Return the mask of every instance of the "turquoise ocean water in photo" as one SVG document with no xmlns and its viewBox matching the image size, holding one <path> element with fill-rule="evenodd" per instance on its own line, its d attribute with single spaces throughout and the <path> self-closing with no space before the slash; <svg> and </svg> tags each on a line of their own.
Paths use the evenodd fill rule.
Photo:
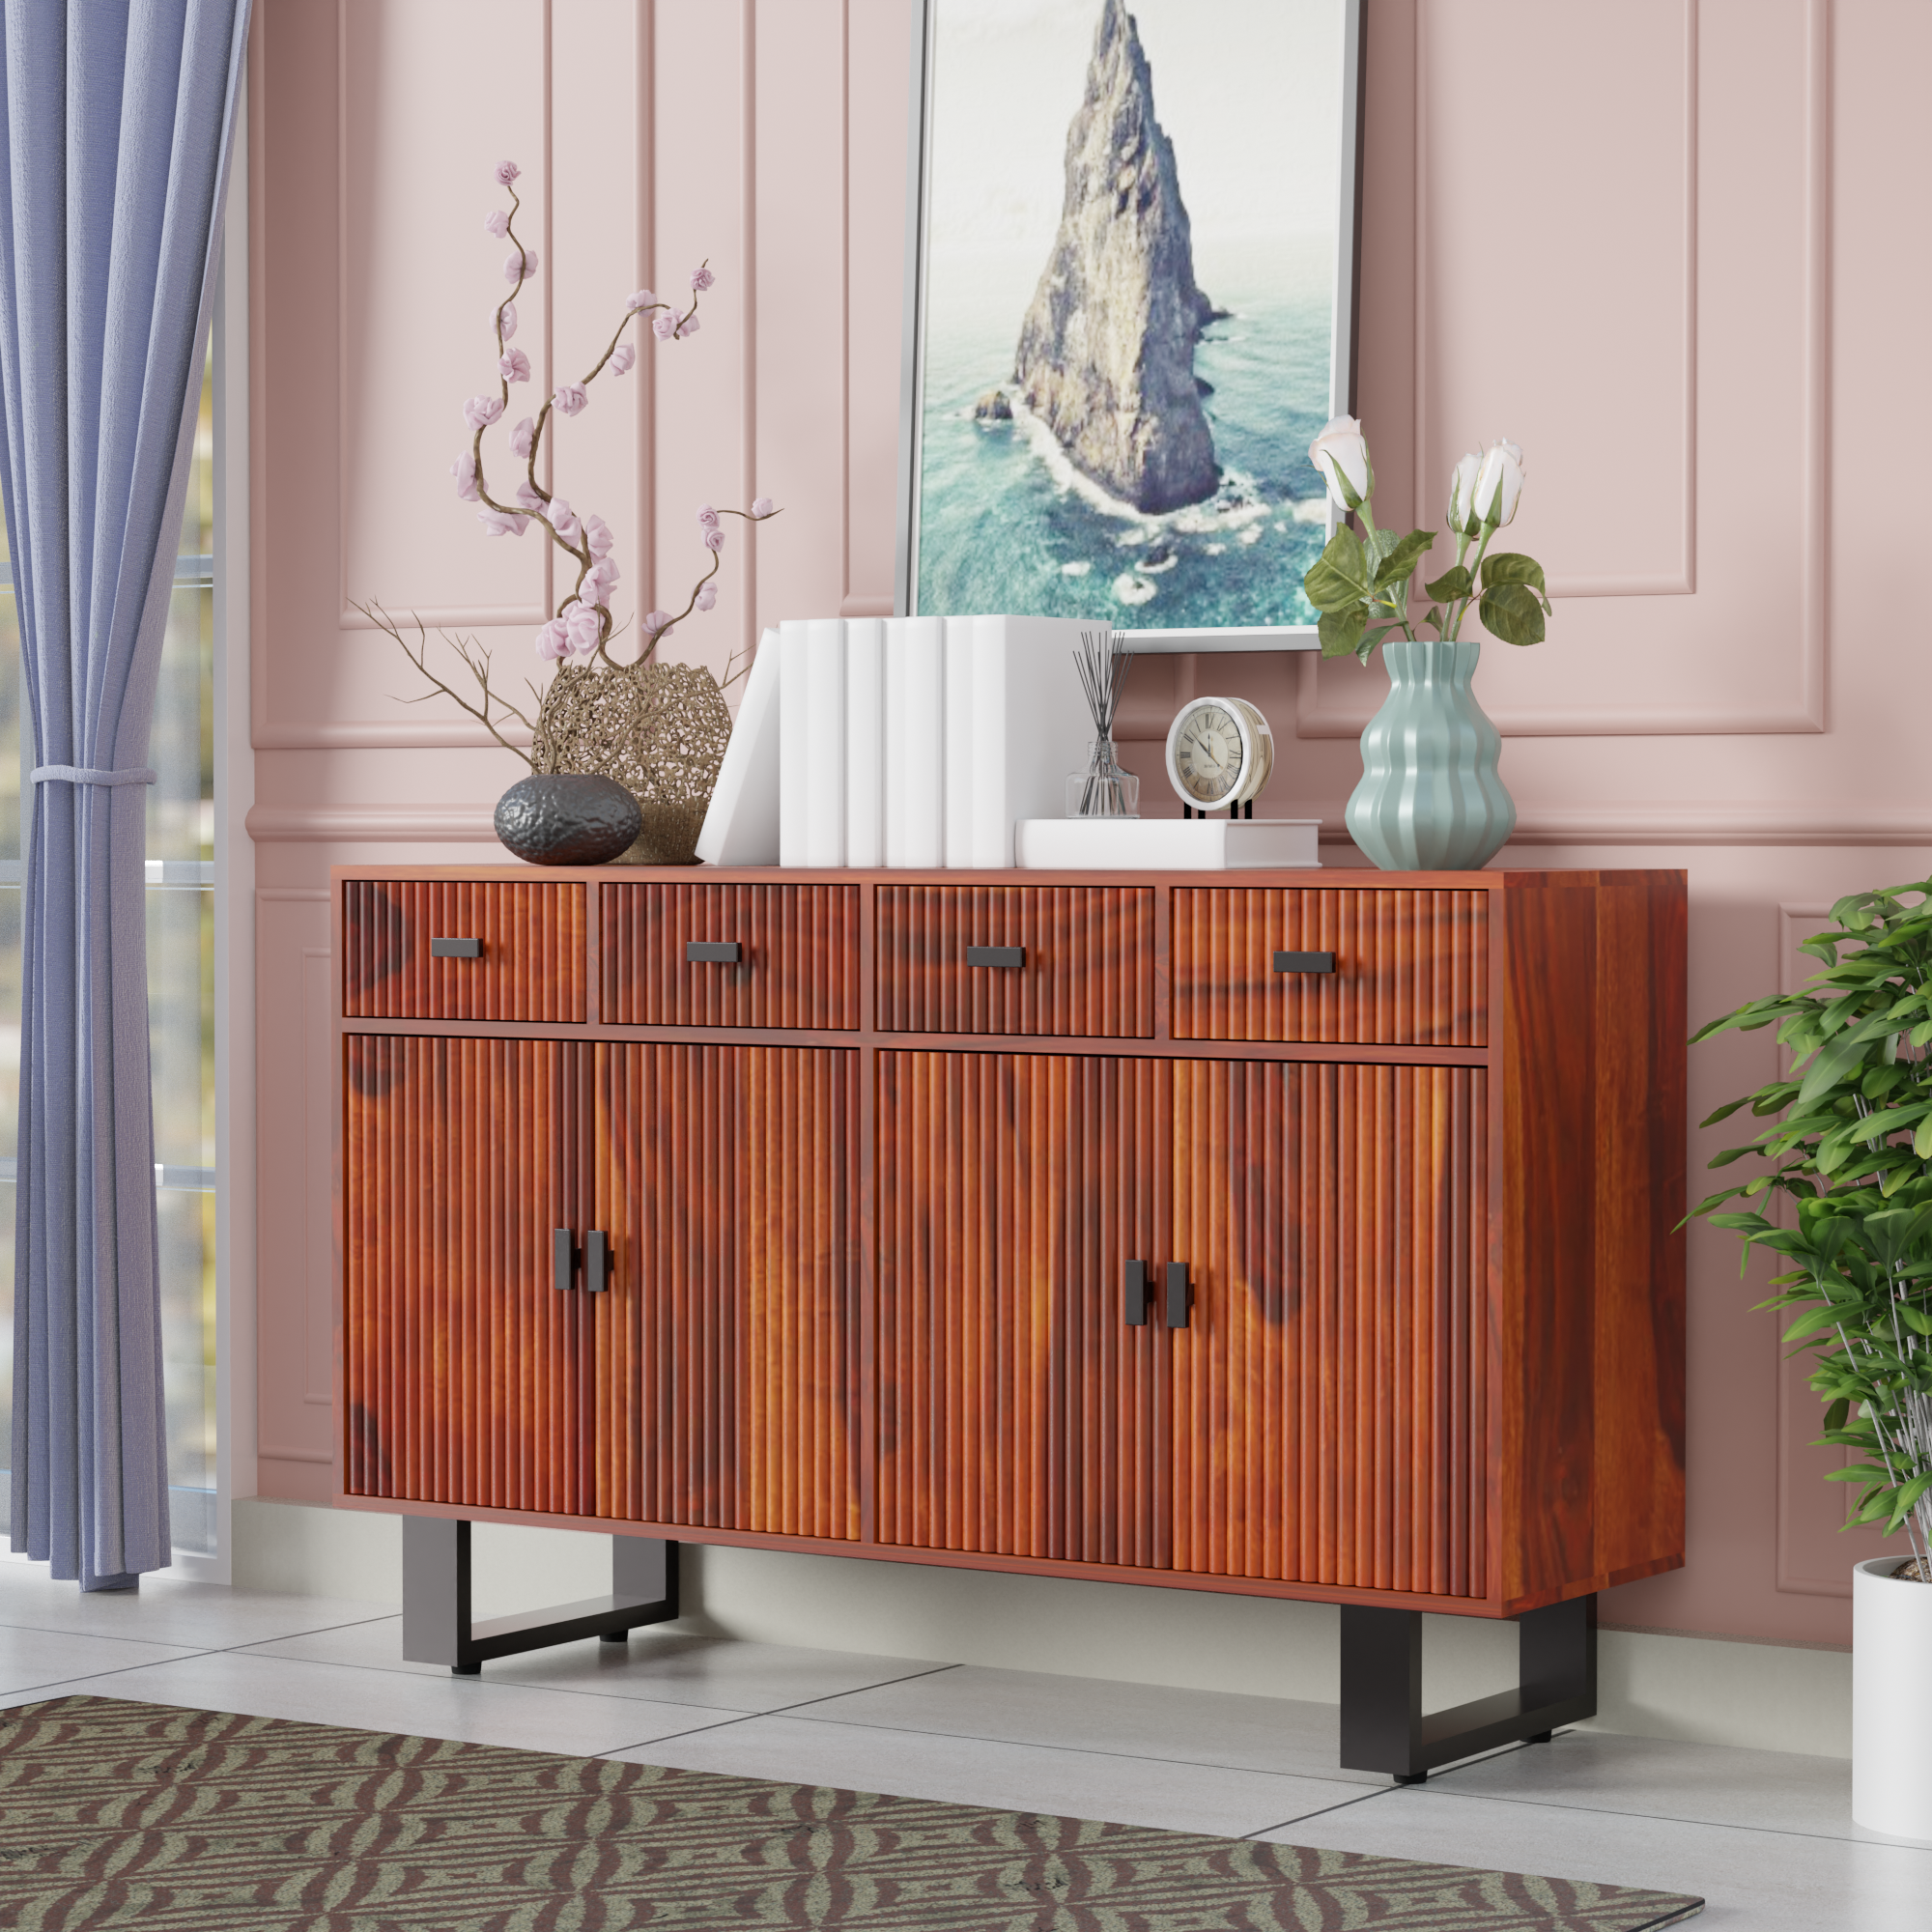
<svg viewBox="0 0 1932 1932">
<path fill-rule="evenodd" d="M 1024 305 L 1011 306 L 1011 266 L 979 279 L 965 261 L 933 266 L 926 348 L 917 609 L 926 612 L 1046 614 L 1103 619 L 1122 629 L 1312 624 L 1299 580 L 1326 540 L 1321 486 L 1305 453 L 1329 413 L 1330 271 L 1316 243 L 1245 244 L 1219 257 L 1197 252 L 1197 281 L 1228 317 L 1209 325 L 1196 351 L 1195 373 L 1213 387 L 1205 399 L 1222 487 L 1210 500 L 1156 518 L 1111 499 L 1074 470 L 1050 434 L 1037 421 L 979 423 L 972 414 L 979 397 L 1000 386 L 1018 404 L 1010 378 Z M 995 308 L 983 296 L 989 283 L 1009 293 Z"/>
</svg>

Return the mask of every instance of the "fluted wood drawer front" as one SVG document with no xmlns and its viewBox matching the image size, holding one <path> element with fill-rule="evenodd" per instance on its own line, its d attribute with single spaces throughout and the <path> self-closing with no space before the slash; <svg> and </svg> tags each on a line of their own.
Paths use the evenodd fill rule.
<svg viewBox="0 0 1932 1932">
<path fill-rule="evenodd" d="M 1488 1044 L 1489 894 L 1475 890 L 1212 888 L 1176 888 L 1172 908 L 1171 961 L 1174 1038 L 1477 1047 Z M 1332 954 L 1333 972 L 1275 970 L 1275 953 Z"/>
<path fill-rule="evenodd" d="M 592 1050 L 586 1043 L 353 1035 L 343 1040 L 343 1463 L 345 1491 L 355 1495 L 582 1515 L 593 1509 L 594 1340 L 587 1295 L 555 1292 L 553 1231 L 590 1225 Z"/>
<path fill-rule="evenodd" d="M 580 884 L 514 883 L 406 880 L 349 880 L 343 886 L 343 1010 L 346 1017 L 500 1022 L 582 1022 L 586 1018 L 585 890 Z"/>
<path fill-rule="evenodd" d="M 856 886 L 643 882 L 602 885 L 602 996 L 605 1020 L 613 1024 L 854 1029 L 861 1024 L 859 989 L 859 890 Z M 735 947 L 736 957 L 714 956 Z"/>
<path fill-rule="evenodd" d="M 878 1026 L 885 1031 L 1149 1037 L 1153 1034 L 1153 892 L 1144 887 L 992 887 L 893 885 L 876 890 Z"/>
</svg>

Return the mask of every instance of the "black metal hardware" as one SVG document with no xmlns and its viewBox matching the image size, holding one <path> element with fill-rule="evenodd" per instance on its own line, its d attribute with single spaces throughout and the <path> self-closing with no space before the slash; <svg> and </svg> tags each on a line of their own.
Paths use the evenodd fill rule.
<svg viewBox="0 0 1932 1932">
<path fill-rule="evenodd" d="M 611 1245 L 607 1232 L 593 1229 L 586 1234 L 583 1254 L 584 1280 L 586 1292 L 592 1293 L 602 1293 L 609 1287 L 612 1257 Z"/>
<path fill-rule="evenodd" d="M 1273 970 L 1278 973 L 1332 974 L 1336 971 L 1334 952 L 1276 951 L 1273 955 Z"/>
<path fill-rule="evenodd" d="M 475 937 L 431 937 L 430 946 L 431 957 L 475 958 L 481 955 L 481 940 Z"/>
<path fill-rule="evenodd" d="M 1124 1320 L 1128 1325 L 1145 1326 L 1148 1321 L 1149 1279 L 1147 1263 L 1140 1260 L 1128 1260 L 1124 1262 L 1123 1278 Z"/>
<path fill-rule="evenodd" d="M 679 1614 L 677 1543 L 624 1535 L 612 1536 L 611 1594 L 479 1624 L 471 1621 L 470 1522 L 405 1515 L 403 1521 L 404 1585 L 402 1653 L 405 1661 L 448 1664 L 453 1674 L 478 1675 L 485 1661 L 596 1635 L 607 1642 L 624 1642 L 631 1629 L 674 1618 Z"/>
<path fill-rule="evenodd" d="M 708 942 L 689 941 L 685 950 L 687 963 L 740 963 L 742 956 L 742 948 L 738 942 Z"/>
<path fill-rule="evenodd" d="M 1020 969 L 1025 964 L 1025 948 L 1018 946 L 996 947 L 990 946 L 968 946 L 966 952 L 966 962 L 969 967 L 985 967 L 1003 969 Z"/>
<path fill-rule="evenodd" d="M 1519 1622 L 1519 1688 L 1425 1716 L 1422 1707 L 1421 1612 L 1376 1605 L 1346 1605 L 1341 1607 L 1341 1767 L 1387 1774 L 1398 1783 L 1418 1783 L 1435 1768 L 1509 1743 L 1548 1741 L 1555 1728 L 1595 1715 L 1597 1704 L 1596 1598 L 1585 1596 L 1520 1614 Z"/>
<path fill-rule="evenodd" d="M 1187 1265 L 1183 1263 L 1169 1263 L 1166 1272 L 1166 1325 L 1172 1329 L 1188 1327 L 1191 1293 Z"/>
<path fill-rule="evenodd" d="M 558 1292 L 569 1292 L 574 1286 L 577 1253 L 574 1231 L 566 1227 L 554 1230 L 554 1285 Z"/>
</svg>

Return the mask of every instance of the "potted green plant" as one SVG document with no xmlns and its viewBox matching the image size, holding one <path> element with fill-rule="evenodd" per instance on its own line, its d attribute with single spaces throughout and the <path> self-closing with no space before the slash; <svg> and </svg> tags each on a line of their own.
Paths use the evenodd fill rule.
<svg viewBox="0 0 1932 1932">
<path fill-rule="evenodd" d="M 1707 1198 L 1692 1210 L 1781 1260 L 1768 1307 L 1792 1314 L 1784 1339 L 1813 1358 L 1810 1384 L 1827 1405 L 1822 1440 L 1855 1452 L 1831 1477 L 1861 1486 L 1849 1520 L 1907 1531 L 1914 1557 L 1870 1559 L 1854 1566 L 1854 1818 L 1872 1830 L 1932 1839 L 1932 881 L 1843 897 L 1832 909 L 1835 929 L 1807 938 L 1803 949 L 1824 964 L 1801 992 L 1753 1001 L 1692 1036 L 1773 1027 L 1791 1055 L 1790 1074 L 1715 1111 L 1707 1126 L 1747 1108 L 1769 1123 L 1747 1144 L 1719 1152 L 1713 1167 L 1755 1158 L 1760 1170 Z"/>
</svg>

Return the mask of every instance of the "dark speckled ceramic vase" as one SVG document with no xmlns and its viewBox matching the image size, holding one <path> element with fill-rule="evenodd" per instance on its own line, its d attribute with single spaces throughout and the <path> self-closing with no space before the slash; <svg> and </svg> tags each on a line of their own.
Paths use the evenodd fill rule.
<svg viewBox="0 0 1932 1932">
<path fill-rule="evenodd" d="M 613 780 L 593 774 L 532 775 L 514 783 L 497 804 L 494 826 L 500 841 L 518 857 L 536 865 L 591 866 L 607 863 L 625 851 L 639 838 L 642 824 L 640 809 L 631 793 Z"/>
</svg>

